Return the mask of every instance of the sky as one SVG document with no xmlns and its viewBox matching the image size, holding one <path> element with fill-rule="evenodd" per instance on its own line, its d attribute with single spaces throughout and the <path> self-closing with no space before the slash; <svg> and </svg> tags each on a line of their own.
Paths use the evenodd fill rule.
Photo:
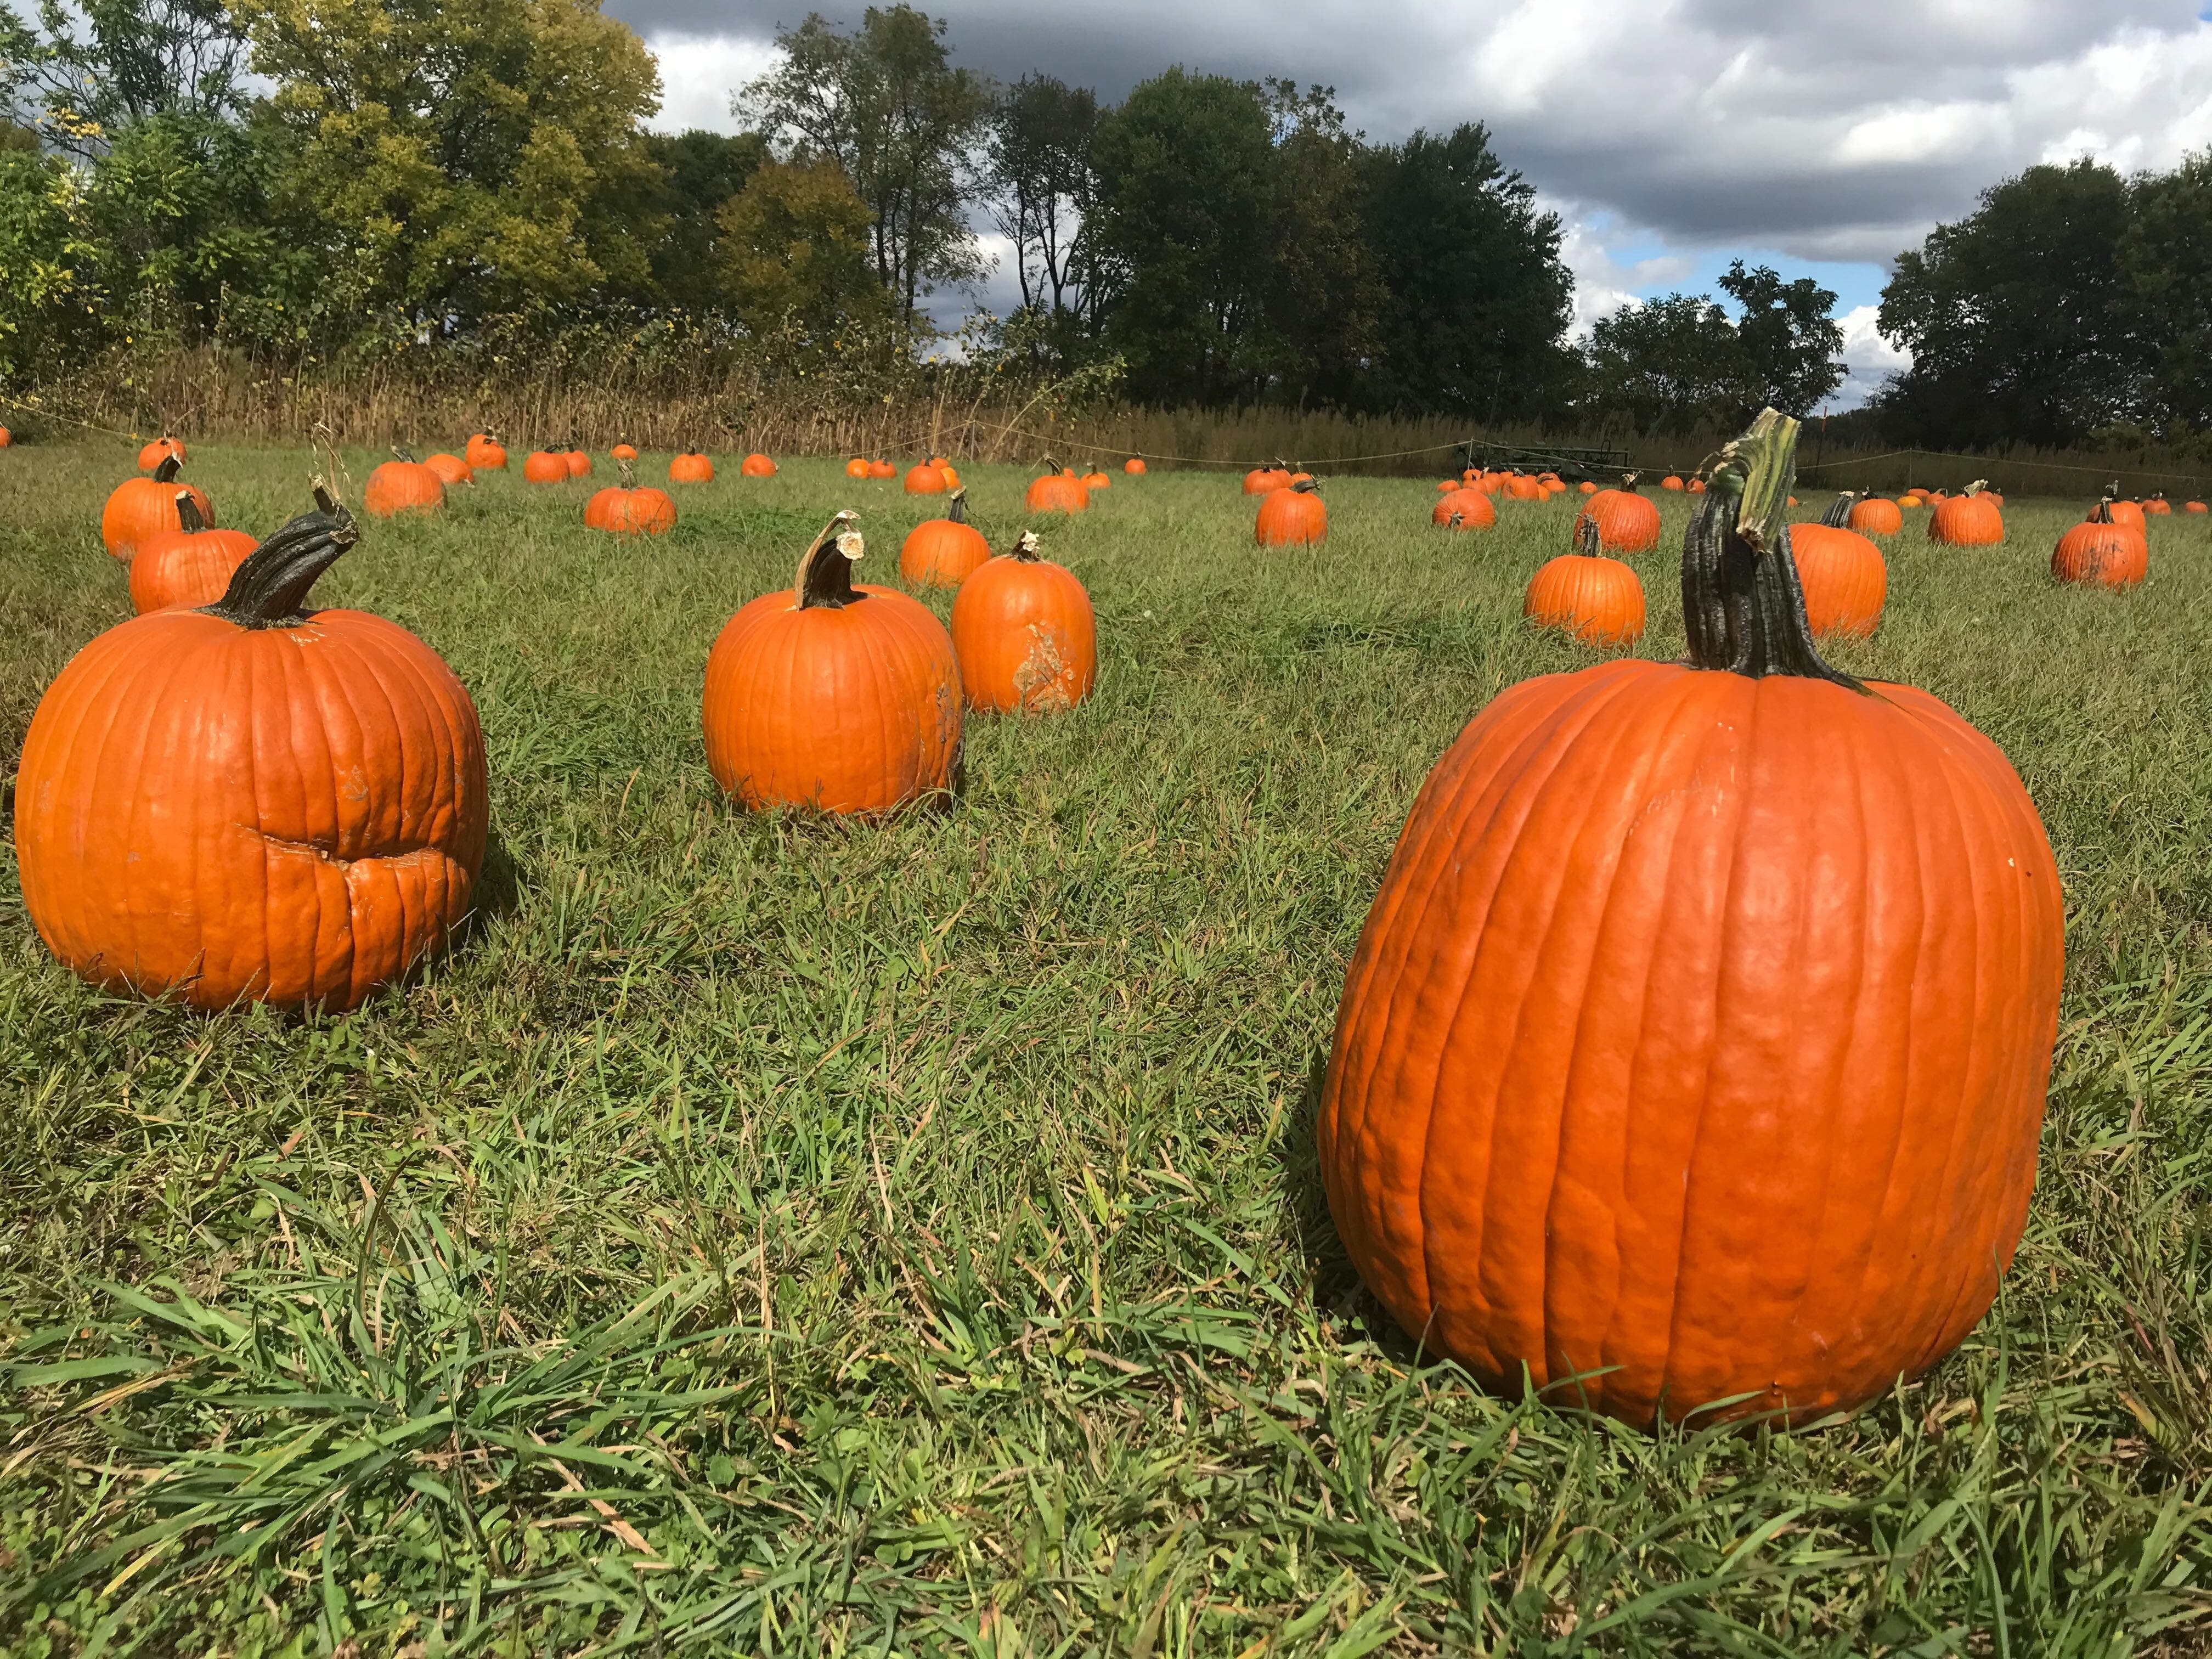
<svg viewBox="0 0 2212 1659">
<path fill-rule="evenodd" d="M 1352 125 L 1377 142 L 1481 120 L 1502 158 L 1526 176 L 1565 225 L 1564 255 L 1577 280 L 1577 328 L 1631 299 L 1707 290 L 1733 258 L 1817 278 L 1837 292 L 1851 373 L 1832 407 L 1855 405 L 1904 359 L 1876 334 L 1873 319 L 1889 261 L 1939 222 L 1970 213 L 1982 188 L 2027 166 L 2092 155 L 2125 170 L 2165 167 L 2212 143 L 2212 10 L 2176 0 L 1122 0 L 1108 13 L 1062 0 L 922 0 L 947 22 L 956 60 L 1005 81 L 1039 69 L 1115 99 L 1166 66 L 1333 86 Z M 804 17 L 806 0 L 608 0 L 659 55 L 665 90 L 659 126 L 733 129 L 728 93 L 773 63 L 775 31 Z M 1005 310 L 1012 285 L 1003 263 L 975 301 Z M 858 22 L 860 4 L 813 0 L 833 21 Z"/>
</svg>

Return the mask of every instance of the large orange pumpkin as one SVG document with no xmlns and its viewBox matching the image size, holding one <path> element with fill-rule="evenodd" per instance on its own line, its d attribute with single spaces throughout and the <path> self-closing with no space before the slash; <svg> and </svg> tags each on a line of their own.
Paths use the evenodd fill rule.
<svg viewBox="0 0 2212 1659">
<path fill-rule="evenodd" d="M 381 464 L 370 475 L 364 486 L 362 499 L 364 510 L 375 517 L 389 518 L 404 512 L 436 512 L 445 505 L 445 488 L 438 474 L 402 449 L 393 448 L 394 459 Z"/>
<path fill-rule="evenodd" d="M 16 789 L 15 836 L 25 904 L 47 946 L 79 976 L 110 989 L 173 994 L 202 1009 L 258 1000 L 289 1006 L 354 1007 L 442 949 L 466 912 L 487 837 L 488 799 L 482 732 L 469 695 L 434 651 L 397 624 L 361 611 L 302 610 L 308 587 L 357 536 L 349 514 L 326 510 L 294 519 L 238 568 L 223 597 L 211 607 L 155 611 L 100 635 L 70 662 L 41 699 L 26 739 Z"/>
<path fill-rule="evenodd" d="M 441 452 L 425 456 L 422 465 L 437 475 L 441 483 L 449 489 L 459 485 L 474 485 L 473 470 L 464 458 Z"/>
<path fill-rule="evenodd" d="M 958 588 L 971 573 L 992 556 L 983 535 L 967 521 L 964 490 L 954 490 L 945 517 L 923 521 L 910 532 L 902 545 L 899 562 L 902 577 L 915 586 Z"/>
<path fill-rule="evenodd" d="M 1986 483 L 1978 481 L 1967 486 L 1964 495 L 1942 497 L 1934 502 L 1927 530 L 1930 541 L 1967 547 L 2000 544 L 2005 536 L 2002 512 L 1996 503 L 1981 494 Z"/>
<path fill-rule="evenodd" d="M 157 470 L 165 458 L 173 458 L 181 465 L 187 459 L 185 446 L 179 441 L 165 434 L 162 437 L 143 446 L 137 459 L 140 472 L 152 474 Z"/>
<path fill-rule="evenodd" d="M 1256 516 L 1255 538 L 1256 544 L 1266 546 L 1302 544 L 1327 539 L 1328 514 L 1313 481 L 1310 477 L 1263 496 Z"/>
<path fill-rule="evenodd" d="M 1796 426 L 1768 410 L 1717 463 L 1730 483 L 1703 501 L 1684 543 L 1686 664 L 1626 659 L 1513 686 L 1478 714 L 1428 778 L 1401 838 L 1350 969 L 1318 1121 L 1320 1167 L 1339 1232 L 1364 1279 L 1403 1328 L 1500 1392 L 1522 1389 L 1638 1424 L 1783 1412 L 1793 1424 L 1860 1405 L 1940 1361 L 1989 1308 L 2021 1231 L 2032 1188 L 2061 988 L 2064 905 L 2057 869 L 2033 803 L 2002 752 L 1936 698 L 1904 684 L 1863 688 L 1822 663 L 1805 630 L 1783 526 Z"/>
<path fill-rule="evenodd" d="M 1073 514 L 1088 510 L 1089 492 L 1072 470 L 1060 469 L 1048 458 L 1044 464 L 1049 470 L 1031 482 L 1025 493 L 1025 504 L 1031 513 L 1060 512 Z"/>
<path fill-rule="evenodd" d="M 504 447 L 488 433 L 479 432 L 469 437 L 463 453 L 464 458 L 472 469 L 498 471 L 505 470 L 508 463 L 507 453 Z"/>
<path fill-rule="evenodd" d="M 1595 492 L 1584 504 L 1575 523 L 1577 532 L 1585 522 L 1595 526 L 1600 548 L 1606 552 L 1641 553 L 1657 547 L 1661 532 L 1660 514 L 1655 503 L 1637 492 L 1638 474 L 1624 474 L 1620 487 Z"/>
<path fill-rule="evenodd" d="M 903 488 L 906 494 L 933 495 L 945 493 L 949 485 L 942 470 L 933 464 L 924 461 L 908 469 L 904 477 Z"/>
<path fill-rule="evenodd" d="M 142 541 L 129 566 L 129 586 L 134 610 L 140 614 L 179 606 L 201 606 L 222 599 L 237 567 L 256 550 L 253 537 L 241 531 L 211 527 L 204 521 L 190 491 L 179 489 L 174 499 L 180 528 L 157 532 Z"/>
<path fill-rule="evenodd" d="M 2138 586 L 2148 574 L 2148 544 L 2142 529 L 2117 521 L 2110 499 L 2100 501 L 2085 521 L 2069 529 L 2057 544 L 2051 562 L 2052 577 L 2063 582 L 2124 589 Z"/>
<path fill-rule="evenodd" d="M 586 527 L 617 535 L 660 535 L 675 527 L 678 514 L 673 501 L 663 489 L 637 487 L 631 462 L 624 460 L 618 463 L 619 485 L 598 491 L 586 503 L 583 518 Z"/>
<path fill-rule="evenodd" d="M 1796 524 L 1788 530 L 1789 547 L 1801 580 L 1808 624 L 1815 639 L 1836 636 L 1863 638 L 1871 635 L 1878 623 L 1887 598 L 1887 569 L 1881 550 L 1868 538 L 1848 527 L 1854 508 L 1851 493 L 1839 494 L 1820 523 Z"/>
<path fill-rule="evenodd" d="M 1902 531 L 1904 515 L 1894 501 L 1870 494 L 1860 497 L 1850 509 L 1848 527 L 1866 535 L 1895 535 Z"/>
<path fill-rule="evenodd" d="M 1041 558 L 1036 534 L 1024 530 L 1010 553 L 990 559 L 969 575 L 952 606 L 951 630 L 967 701 L 974 707 L 1000 712 L 1044 713 L 1069 709 L 1090 694 L 1097 678 L 1097 633 L 1094 610 L 1081 581 L 1063 566 Z"/>
<path fill-rule="evenodd" d="M 1551 559 L 1533 575 L 1524 594 L 1524 617 L 1539 625 L 1559 629 L 1589 645 L 1626 645 L 1642 636 L 1647 611 L 1640 580 L 1633 569 L 1620 560 L 1601 555 L 1598 526 L 1585 518 L 1576 524 L 1577 551 Z"/>
<path fill-rule="evenodd" d="M 1432 508 L 1431 524 L 1456 530 L 1473 530 L 1493 527 L 1497 522 L 1497 510 L 1490 497 L 1477 489 L 1457 488 L 1440 497 Z"/>
<path fill-rule="evenodd" d="M 208 496 L 193 485 L 178 483 L 179 459 L 174 454 L 164 454 L 149 477 L 129 478 L 112 490 L 102 511 L 101 526 L 102 542 L 112 556 L 129 561 L 144 541 L 155 535 L 182 528 L 177 501 L 180 495 L 188 495 L 204 523 L 214 523 L 215 514 Z"/>
<path fill-rule="evenodd" d="M 695 451 L 682 451 L 672 457 L 667 476 L 670 482 L 678 483 L 708 483 L 714 481 L 715 475 L 712 459 L 705 453 Z"/>
<path fill-rule="evenodd" d="M 766 454 L 756 452 L 746 455 L 741 463 L 740 474 L 745 477 L 770 477 L 777 475 L 776 463 Z"/>
<path fill-rule="evenodd" d="M 535 483 L 551 483 L 566 482 L 571 477 L 566 453 L 558 452 L 536 451 L 526 455 L 524 466 L 525 482 Z"/>
<path fill-rule="evenodd" d="M 840 813 L 885 811 L 925 796 L 946 796 L 955 788 L 961 752 L 962 692 L 951 640 L 927 607 L 892 588 L 851 583 L 850 568 L 865 550 L 850 513 L 841 513 L 802 556 L 793 589 L 757 597 L 736 613 L 714 642 L 707 668 L 703 720 L 709 769 L 722 788 L 745 806 L 794 805 Z"/>
</svg>

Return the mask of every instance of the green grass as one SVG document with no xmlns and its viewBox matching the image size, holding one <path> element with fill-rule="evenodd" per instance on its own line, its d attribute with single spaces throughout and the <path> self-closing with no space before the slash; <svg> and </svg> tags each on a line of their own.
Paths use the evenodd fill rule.
<svg viewBox="0 0 2212 1659">
<path fill-rule="evenodd" d="M 52 963 L 0 874 L 0 1644 L 8 1653 L 868 1652 L 2037 1654 L 2193 1651 L 2212 1608 L 2206 1143 L 2212 1130 L 2212 562 L 2203 520 L 2157 526 L 2150 585 L 2126 599 L 2053 589 L 2045 564 L 2075 504 L 2014 501 L 2008 546 L 1966 555 L 1901 538 L 1882 634 L 1839 662 L 1936 690 L 2005 746 L 2042 808 L 2069 887 L 2069 976 L 2038 1196 L 2001 1304 L 1952 1361 L 1844 1425 L 1808 1434 L 1641 1435 L 1533 1403 L 1489 1399 L 1394 1331 L 1350 1275 L 1318 1193 L 1311 1117 L 1346 959 L 1412 795 L 1451 736 L 1504 684 L 1590 659 L 1518 620 L 1527 575 L 1566 543 L 1567 503 L 1517 509 L 1486 537 L 1430 532 L 1426 481 L 1341 481 L 1325 548 L 1257 555 L 1234 483 L 1184 473 L 1121 484 L 1046 544 L 1090 585 L 1103 624 L 1100 692 L 1067 718 L 971 724 L 962 805 L 876 827 L 737 813 L 715 796 L 696 729 L 707 646 L 742 600 L 780 585 L 830 508 L 859 506 L 879 580 L 922 506 L 815 461 L 683 495 L 679 529 L 651 545 L 617 545 L 580 529 L 581 491 L 493 479 L 433 522 L 374 526 L 317 593 L 395 617 L 440 649 L 477 696 L 492 752 L 495 842 L 478 922 L 420 982 L 347 1018 L 194 1014 L 96 994 Z M 119 453 L 20 447 L 0 455 L 0 763 L 9 773 L 40 688 L 86 639 L 127 615 L 123 580 L 92 529 Z M 226 521 L 265 529 L 304 502 L 307 453 L 208 449 L 191 464 Z M 994 541 L 1018 524 L 1019 477 L 979 466 L 971 494 Z M 1657 657 L 1681 648 L 1674 568 L 1643 560 Z"/>
</svg>

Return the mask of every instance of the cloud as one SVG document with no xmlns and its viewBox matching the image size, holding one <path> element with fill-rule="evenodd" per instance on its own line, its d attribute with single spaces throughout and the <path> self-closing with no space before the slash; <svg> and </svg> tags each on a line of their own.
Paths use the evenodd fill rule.
<svg viewBox="0 0 2212 1659">
<path fill-rule="evenodd" d="M 1845 336 L 1842 356 L 1848 368 L 1847 376 L 1830 401 L 1836 409 L 1856 408 L 1879 389 L 1889 374 L 1910 367 L 1911 354 L 1883 339 L 1875 328 L 1876 307 L 1869 304 L 1850 309 L 1838 319 Z"/>
<path fill-rule="evenodd" d="M 730 133 L 738 129 L 729 108 L 732 89 L 767 71 L 781 56 L 768 40 L 733 36 L 661 33 L 645 37 L 659 61 L 663 86 L 661 109 L 650 125 L 661 131 L 678 132 L 696 128 Z"/>
</svg>

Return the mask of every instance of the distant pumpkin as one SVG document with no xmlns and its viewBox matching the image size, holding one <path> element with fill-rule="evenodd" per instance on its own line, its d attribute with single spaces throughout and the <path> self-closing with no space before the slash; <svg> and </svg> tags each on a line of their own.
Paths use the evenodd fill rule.
<svg viewBox="0 0 2212 1659">
<path fill-rule="evenodd" d="M 1639 577 L 1626 562 L 1602 555 L 1596 523 L 1584 517 L 1575 525 L 1576 551 L 1551 559 L 1534 574 L 1524 593 L 1524 616 L 1533 623 L 1565 631 L 1583 644 L 1599 646 L 1627 645 L 1640 637 L 1645 627 L 1646 606 Z"/>
<path fill-rule="evenodd" d="M 678 453 L 672 458 L 667 475 L 670 483 L 688 484 L 712 483 L 716 474 L 710 458 L 702 452 L 685 451 Z"/>
<path fill-rule="evenodd" d="M 129 588 L 134 611 L 139 614 L 179 606 L 203 606 L 222 599 L 238 566 L 256 550 L 255 538 L 243 532 L 206 525 L 190 489 L 179 489 L 173 498 L 180 527 L 156 532 L 143 540 L 130 563 Z"/>
<path fill-rule="evenodd" d="M 571 475 L 565 453 L 542 451 L 533 451 L 526 457 L 523 471 L 526 482 L 534 483 L 556 483 L 568 481 Z"/>
<path fill-rule="evenodd" d="M 1931 511 L 1927 534 L 1931 541 L 1952 545 L 1976 546 L 1997 544 L 2004 540 L 2004 526 L 2001 511 L 1994 501 L 1984 495 L 1984 483 L 1978 481 L 1968 486 L 1964 495 L 1940 499 Z"/>
<path fill-rule="evenodd" d="M 437 472 L 395 446 L 392 460 L 383 463 L 371 473 L 363 488 L 362 501 L 364 510 L 374 517 L 390 518 L 403 513 L 426 513 L 440 511 L 445 504 L 445 488 Z"/>
<path fill-rule="evenodd" d="M 422 464 L 437 475 L 441 483 L 448 488 L 462 485 L 474 485 L 473 470 L 465 459 L 440 451 L 426 456 Z"/>
<path fill-rule="evenodd" d="M 914 586 L 957 589 L 972 572 L 991 556 L 988 545 L 981 533 L 968 522 L 964 491 L 954 490 L 944 517 L 924 520 L 909 533 L 902 546 L 899 562 L 902 577 Z"/>
<path fill-rule="evenodd" d="M 586 502 L 583 519 L 586 527 L 620 536 L 658 536 L 673 529 L 678 520 L 674 501 L 663 489 L 637 486 L 631 461 L 618 462 L 618 485 L 599 490 Z"/>
<path fill-rule="evenodd" d="M 1068 469 L 1060 469 L 1048 458 L 1044 464 L 1049 470 L 1031 482 L 1025 493 L 1025 505 L 1031 513 L 1059 512 L 1073 514 L 1087 511 L 1090 494 L 1079 477 Z"/>
<path fill-rule="evenodd" d="M 1295 484 L 1269 493 L 1261 499 L 1255 522 L 1255 542 L 1261 546 L 1280 546 L 1316 543 L 1326 539 L 1328 533 L 1328 512 L 1313 480 L 1309 477 Z"/>
<path fill-rule="evenodd" d="M 1133 476 L 1141 476 L 1146 474 L 1148 470 L 1146 461 L 1139 458 L 1132 457 L 1123 462 L 1123 471 L 1126 474 Z"/>
<path fill-rule="evenodd" d="M 1595 528 L 1599 552 L 1632 554 L 1650 551 L 1659 544 L 1662 521 L 1656 505 L 1637 491 L 1638 473 L 1624 473 L 1620 487 L 1595 492 L 1582 508 L 1574 524 L 1577 535 L 1586 522 Z"/>
<path fill-rule="evenodd" d="M 776 476 L 778 469 L 775 462 L 764 453 L 756 452 L 744 457 L 740 468 L 741 476 L 746 477 L 769 477 Z"/>
<path fill-rule="evenodd" d="M 1477 489 L 1457 488 L 1439 498 L 1432 509 L 1431 521 L 1434 526 L 1458 530 L 1478 530 L 1493 527 L 1498 520 L 1497 510 L 1490 497 Z"/>
<path fill-rule="evenodd" d="M 509 463 L 506 448 L 488 433 L 480 432 L 471 435 L 465 444 L 463 454 L 469 465 L 475 470 L 504 471 Z"/>
<path fill-rule="evenodd" d="M 110 494 L 101 516 L 101 538 L 110 555 L 129 561 L 142 543 L 155 535 L 182 528 L 177 501 L 180 492 L 189 495 L 203 522 L 212 524 L 216 518 L 210 498 L 195 486 L 178 483 L 179 459 L 174 453 L 164 453 L 149 477 L 129 478 Z"/>
<path fill-rule="evenodd" d="M 2054 549 L 2051 568 L 2054 579 L 2063 583 L 2124 590 L 2140 585 L 2148 574 L 2148 543 L 2142 528 L 2118 521 L 2112 513 L 2113 502 L 2108 497 L 2097 505 L 2083 522 L 2067 530 Z"/>
<path fill-rule="evenodd" d="M 150 474 L 156 471 L 164 458 L 172 457 L 181 465 L 187 459 L 185 446 L 180 441 L 165 434 L 162 437 L 144 445 L 138 453 L 137 464 L 141 472 Z"/>
<path fill-rule="evenodd" d="M 1887 568 L 1881 551 L 1870 539 L 1849 526 L 1854 509 L 1854 496 L 1847 491 L 1838 495 L 1820 522 L 1795 525 L 1789 528 L 1790 546 L 1800 578 L 1808 624 L 1815 639 L 1832 637 L 1864 638 L 1874 633 L 1887 599 Z"/>
</svg>

